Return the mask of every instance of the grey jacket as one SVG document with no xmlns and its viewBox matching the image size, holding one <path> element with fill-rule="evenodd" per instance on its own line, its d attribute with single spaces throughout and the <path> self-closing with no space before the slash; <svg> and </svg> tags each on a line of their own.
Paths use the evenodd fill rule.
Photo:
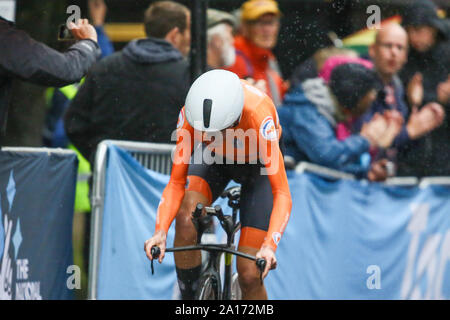
<svg viewBox="0 0 450 320">
<path fill-rule="evenodd" d="M 0 17 L 0 139 L 4 134 L 6 127 L 7 115 L 11 92 L 12 80 L 16 78 L 45 86 L 62 87 L 72 83 L 80 81 L 101 54 L 98 44 L 90 40 L 83 40 L 70 47 L 67 52 L 61 53 L 48 47 L 42 43 L 35 41 L 23 31 L 17 30 L 12 23 Z"/>
</svg>

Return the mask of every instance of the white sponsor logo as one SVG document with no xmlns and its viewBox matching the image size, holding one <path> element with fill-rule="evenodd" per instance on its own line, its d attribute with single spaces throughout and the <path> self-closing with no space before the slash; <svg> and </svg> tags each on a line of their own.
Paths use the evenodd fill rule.
<svg viewBox="0 0 450 320">
<path fill-rule="evenodd" d="M 10 242 L 13 223 L 11 219 L 10 221 L 8 217 L 5 213 L 4 218 L 4 224 L 3 226 L 5 235 L 3 251 L 2 256 L 2 260 L 0 266 L 0 300 L 12 300 L 12 281 L 13 271 L 11 263 L 13 263 L 9 253 L 9 248 L 11 241 Z"/>
<path fill-rule="evenodd" d="M 272 238 L 275 244 L 278 245 L 279 242 L 281 238 L 281 234 L 279 232 L 275 232 L 272 234 Z"/>
<path fill-rule="evenodd" d="M 263 138 L 270 141 L 274 141 L 277 140 L 277 132 L 275 124 L 272 117 L 268 115 L 263 121 L 260 127 L 260 132 Z"/>
<path fill-rule="evenodd" d="M 20 218 L 14 221 L 10 217 L 7 212 L 2 212 L 0 206 L 0 223 L 4 223 L 1 229 L 0 238 L 4 232 L 4 238 L 0 239 L 0 244 L 3 244 L 3 251 L 0 255 L 0 300 L 9 300 L 13 299 L 20 300 L 43 300 L 40 291 L 40 282 L 29 279 L 31 267 L 28 258 L 18 258 L 19 253 L 23 239 L 22 236 Z M 9 210 L 9 214 L 12 210 L 16 192 L 16 185 L 13 172 L 11 170 L 9 181 L 6 190 Z M 15 292 L 12 291 L 15 287 Z"/>
<path fill-rule="evenodd" d="M 449 297 L 444 297 L 442 289 L 443 286 L 448 263 L 450 259 L 450 230 L 441 233 L 429 234 L 423 240 L 423 234 L 426 230 L 428 222 L 428 217 L 430 213 L 430 207 L 428 203 L 415 203 L 411 205 L 412 217 L 408 225 L 407 229 L 411 236 L 407 257 L 407 262 L 403 278 L 401 289 L 401 299 L 436 299 L 440 300 Z M 426 279 L 426 284 L 423 286 L 424 279 Z"/>
</svg>

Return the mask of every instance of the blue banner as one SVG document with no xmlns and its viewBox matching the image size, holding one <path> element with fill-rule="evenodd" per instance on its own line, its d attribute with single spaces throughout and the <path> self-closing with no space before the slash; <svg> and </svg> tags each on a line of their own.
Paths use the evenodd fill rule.
<svg viewBox="0 0 450 320">
<path fill-rule="evenodd" d="M 272 273 L 267 282 L 271 297 L 280 299 L 450 299 L 450 192 L 450 187 L 432 186 L 422 189 L 417 188 L 391 187 L 380 184 L 361 181 L 344 181 L 330 182 L 311 175 L 301 175 L 290 173 L 289 179 L 293 202 L 293 208 L 290 220 L 277 252 L 279 264 L 277 271 Z"/>
<path fill-rule="evenodd" d="M 70 277 L 81 276 L 73 265 L 72 242 L 72 224 L 75 188 L 77 161 L 76 155 L 61 155 L 45 152 L 34 153 L 26 152 L 10 152 L 0 151 L 0 299 L 32 300 L 51 299 L 73 299 L 73 290 L 76 285 L 76 279 Z"/>
<path fill-rule="evenodd" d="M 328 181 L 313 175 L 288 172 L 293 202 L 292 215 L 277 251 L 278 268 L 270 272 L 265 282 L 270 299 L 450 299 L 450 188 L 441 186 L 431 186 L 422 189 L 417 187 L 391 187 L 380 184 L 361 181 Z M 172 299 L 178 297 L 173 254 L 167 253 L 162 265 L 155 263 L 156 274 L 151 277 L 150 264 L 143 250 L 144 241 L 153 234 L 157 207 L 163 190 L 168 181 L 168 177 L 145 169 L 126 152 L 110 146 L 107 171 L 106 191 L 98 290 L 98 299 Z M 174 229 L 172 225 L 168 237 L 168 246 L 173 245 Z M 225 209 L 227 203 L 219 201 Z"/>
</svg>

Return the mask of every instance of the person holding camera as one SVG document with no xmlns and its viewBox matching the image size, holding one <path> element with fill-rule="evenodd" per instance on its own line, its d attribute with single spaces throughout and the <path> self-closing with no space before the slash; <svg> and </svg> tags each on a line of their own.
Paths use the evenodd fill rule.
<svg viewBox="0 0 450 320">
<path fill-rule="evenodd" d="M 93 26 L 85 19 L 81 19 L 74 23 L 70 23 L 68 27 L 75 38 L 79 41 L 68 49 L 65 53 L 61 53 L 48 47 L 44 44 L 34 40 L 26 32 L 16 29 L 12 22 L 6 20 L 0 16 L 0 145 L 6 129 L 7 116 L 11 93 L 13 79 L 17 78 L 40 85 L 60 87 L 79 81 L 87 72 L 101 54 L 101 51 L 97 43 L 97 34 Z"/>
</svg>

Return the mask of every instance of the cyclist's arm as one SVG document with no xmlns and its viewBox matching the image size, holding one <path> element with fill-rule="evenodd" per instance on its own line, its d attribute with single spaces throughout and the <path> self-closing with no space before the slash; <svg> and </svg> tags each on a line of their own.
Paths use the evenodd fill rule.
<svg viewBox="0 0 450 320">
<path fill-rule="evenodd" d="M 259 130 L 258 138 L 260 141 L 260 155 L 265 165 L 269 180 L 271 185 L 273 197 L 273 207 L 266 239 L 264 242 L 263 246 L 266 245 L 270 247 L 275 251 L 289 219 L 292 206 L 292 202 L 282 154 L 280 150 L 278 140 L 279 136 L 272 140 L 264 136 L 263 135 L 263 130 Z M 258 119 L 257 121 L 262 124 L 264 120 Z"/>
<path fill-rule="evenodd" d="M 277 141 L 276 153 L 278 153 L 279 170 L 274 174 L 269 174 L 268 177 L 272 188 L 273 200 L 273 207 L 266 239 L 263 245 L 268 245 L 275 251 L 287 225 L 292 207 L 292 202 L 287 179 L 283 158 L 278 146 L 278 142 Z"/>
<path fill-rule="evenodd" d="M 178 211 L 185 193 L 185 187 L 187 179 L 187 174 L 189 166 L 189 160 L 193 150 L 194 144 L 194 130 L 184 118 L 184 107 L 180 114 L 179 123 L 179 127 L 177 130 L 177 138 L 176 149 L 173 156 L 173 163 L 171 175 L 169 182 L 163 192 L 162 197 L 157 212 L 155 232 L 162 230 L 167 234 L 168 230 Z"/>
</svg>

